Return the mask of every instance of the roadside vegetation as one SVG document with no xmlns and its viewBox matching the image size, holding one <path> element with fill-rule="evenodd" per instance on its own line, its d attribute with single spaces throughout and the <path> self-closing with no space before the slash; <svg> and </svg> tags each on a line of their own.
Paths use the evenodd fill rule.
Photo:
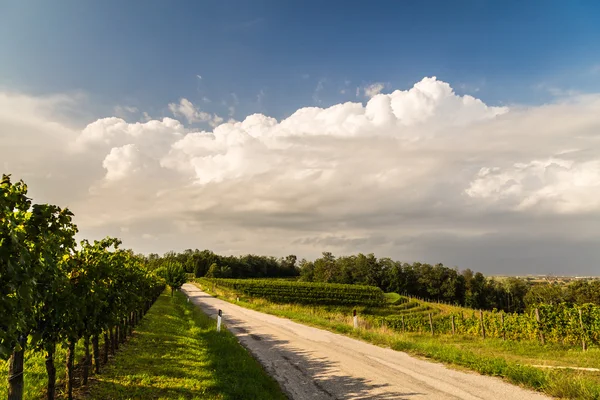
<svg viewBox="0 0 600 400">
<path fill-rule="evenodd" d="M 252 399 L 262 400 L 286 398 L 276 382 L 268 376 L 259 363 L 240 345 L 235 337 L 226 330 L 216 332 L 216 322 L 187 301 L 185 295 L 176 290 L 172 297 L 166 291 L 162 294 L 136 330 L 134 337 L 118 353 L 112 363 L 99 375 L 95 376 L 82 398 L 95 400 L 114 399 Z"/>
<path fill-rule="evenodd" d="M 504 340 L 500 338 L 488 337 L 484 339 L 478 335 L 458 334 L 453 335 L 425 332 L 403 332 L 384 325 L 376 325 L 367 313 L 377 312 L 377 309 L 361 306 L 354 307 L 341 305 L 306 305 L 270 301 L 256 296 L 252 297 L 219 285 L 213 286 L 211 280 L 201 279 L 196 283 L 203 290 L 244 307 L 279 316 L 353 337 L 378 345 L 444 362 L 454 366 L 470 369 L 486 375 L 502 377 L 510 382 L 540 391 L 556 397 L 579 399 L 600 399 L 600 373 L 596 371 L 584 371 L 572 369 L 548 369 L 536 367 L 540 365 L 579 368 L 600 368 L 600 347 L 591 344 L 585 352 L 578 346 L 556 343 L 547 343 L 543 346 L 538 340 Z M 420 307 L 436 308 L 439 314 L 456 311 L 456 307 L 421 302 Z M 380 308 L 380 312 L 393 310 L 393 303 L 404 304 L 401 296 L 385 294 L 392 306 Z M 358 309 L 360 325 L 358 329 L 353 329 L 352 320 L 352 309 Z"/>
<path fill-rule="evenodd" d="M 9 175 L 3 175 L 0 185 L 0 360 L 4 361 L 0 367 L 7 379 L 6 387 L 1 388 L 9 400 L 20 400 L 24 398 L 39 398 L 41 393 L 34 392 L 42 378 L 37 353 L 43 354 L 47 381 L 45 396 L 48 400 L 55 398 L 58 371 L 62 373 L 62 366 L 57 369 L 57 362 L 65 365 L 66 396 L 71 400 L 77 344 L 82 341 L 84 358 L 81 362 L 81 383 L 85 385 L 92 370 L 98 373 L 102 364 L 106 364 L 109 356 L 131 331 L 165 287 L 164 281 L 146 269 L 143 258 L 135 256 L 132 251 L 120 249 L 120 239 L 108 238 L 92 243 L 83 239 L 78 246 L 75 237 L 77 228 L 72 219 L 73 215 L 69 210 L 47 204 L 33 204 L 27 193 L 27 185 L 22 181 L 12 183 Z M 24 377 L 32 377 L 34 389 L 27 388 Z M 57 361 L 57 350 L 61 355 Z M 62 351 L 66 348 L 64 360 Z"/>
</svg>

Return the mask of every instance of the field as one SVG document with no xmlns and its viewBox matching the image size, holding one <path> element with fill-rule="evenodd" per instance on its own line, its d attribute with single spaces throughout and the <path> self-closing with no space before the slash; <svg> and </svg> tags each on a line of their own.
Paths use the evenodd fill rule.
<svg viewBox="0 0 600 400">
<path fill-rule="evenodd" d="M 350 306 L 357 308 L 369 326 L 386 327 L 405 333 L 457 334 L 485 338 L 502 338 L 503 340 L 538 341 L 542 344 L 552 343 L 566 345 L 587 347 L 600 344 L 600 307 L 590 304 L 580 306 L 556 305 L 542 305 L 525 313 L 484 312 L 445 304 L 432 303 L 392 293 L 384 294 L 377 288 L 367 286 L 296 282 L 285 282 L 262 279 L 204 279 L 198 281 L 208 286 L 225 287 L 249 298 L 261 298 L 277 303 L 287 303 Z"/>
<path fill-rule="evenodd" d="M 334 284 L 329 284 L 283 280 L 257 279 L 202 279 L 206 285 L 215 285 L 229 288 L 250 297 L 261 297 L 274 302 L 312 304 L 341 304 L 354 306 L 358 305 L 367 306 L 380 306 L 384 304 L 384 293 L 378 288 L 369 286 Z"/>
<path fill-rule="evenodd" d="M 228 331 L 216 332 L 216 322 L 187 302 L 184 295 L 177 291 L 172 299 L 165 291 L 158 299 L 136 329 L 133 337 L 121 346 L 115 357 L 101 370 L 101 374 L 91 376 L 89 385 L 85 389 L 79 388 L 75 393 L 76 399 L 240 399 L 285 399 L 276 382 L 269 377 L 258 363 L 246 351 Z M 46 383 L 46 374 L 43 356 L 39 353 L 27 353 L 24 399 L 34 399 L 43 397 Z M 64 350 L 57 353 L 57 367 L 59 371 L 59 380 L 64 380 Z M 0 388 L 0 398 L 6 398 L 6 378 Z M 2 376 L 6 376 L 7 367 L 5 362 L 1 365 Z M 64 398 L 62 387 L 57 393 L 57 398 Z M 78 354 L 82 355 L 82 346 L 78 344 Z"/>
<path fill-rule="evenodd" d="M 578 345 L 555 343 L 540 344 L 539 340 L 509 340 L 488 336 L 485 340 L 478 334 L 457 333 L 453 335 L 436 333 L 432 336 L 429 329 L 421 332 L 403 332 L 374 322 L 379 318 L 402 314 L 411 315 L 427 316 L 427 325 L 429 313 L 440 316 L 461 312 L 474 312 L 470 310 L 447 305 L 404 299 L 396 295 L 386 294 L 386 299 L 391 305 L 384 307 L 353 307 L 342 305 L 307 305 L 295 303 L 276 303 L 262 298 L 246 296 L 226 287 L 208 285 L 206 280 L 200 280 L 200 286 L 211 293 L 242 306 L 358 338 L 382 346 L 441 361 L 460 368 L 467 368 L 484 374 L 502 377 L 513 383 L 529 387 L 558 397 L 592 399 L 600 399 L 600 373 L 596 371 L 582 371 L 573 368 L 600 368 L 600 348 L 592 343 L 584 353 Z M 352 328 L 352 309 L 358 310 L 360 327 L 357 331 Z M 568 367 L 573 369 L 558 370 L 534 367 L 540 365 L 550 367 Z M 406 307 L 411 301 L 416 304 Z"/>
</svg>

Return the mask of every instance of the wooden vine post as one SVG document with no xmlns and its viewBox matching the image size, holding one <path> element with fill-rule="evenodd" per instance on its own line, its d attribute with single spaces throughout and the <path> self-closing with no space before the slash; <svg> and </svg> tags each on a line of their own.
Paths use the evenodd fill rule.
<svg viewBox="0 0 600 400">
<path fill-rule="evenodd" d="M 504 314 L 503 312 L 499 315 L 501 315 L 501 326 L 503 338 L 504 342 L 506 339 L 506 332 L 504 324 Z"/>
<path fill-rule="evenodd" d="M 545 337 L 541 326 L 541 322 L 538 308 L 536 308 L 535 311 L 535 315 L 537 323 L 540 340 L 542 345 L 545 345 Z"/>
<path fill-rule="evenodd" d="M 581 337 L 582 343 L 582 347 L 583 351 L 586 351 L 587 349 L 585 338 L 585 331 L 582 316 L 582 311 L 583 310 L 579 309 L 579 317 L 581 332 L 582 336 Z"/>
<path fill-rule="evenodd" d="M 429 322 L 432 336 L 434 335 L 434 331 L 432 319 L 432 315 L 433 314 L 429 313 Z"/>
<path fill-rule="evenodd" d="M 480 312 L 480 320 L 481 328 L 482 338 L 484 339 L 486 338 L 486 334 L 485 330 L 484 321 L 483 311 L 481 309 Z"/>
<path fill-rule="evenodd" d="M 405 322 L 404 315 L 402 315 L 402 330 L 404 334 L 406 331 L 405 326 Z"/>
<path fill-rule="evenodd" d="M 455 335 L 455 318 L 453 314 L 451 316 L 452 335 Z"/>
</svg>

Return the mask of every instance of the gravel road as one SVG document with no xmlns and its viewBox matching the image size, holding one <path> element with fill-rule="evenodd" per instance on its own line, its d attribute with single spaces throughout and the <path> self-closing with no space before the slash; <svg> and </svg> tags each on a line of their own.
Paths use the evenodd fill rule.
<svg viewBox="0 0 600 400">
<path fill-rule="evenodd" d="M 405 353 L 383 348 L 327 331 L 307 326 L 285 319 L 247 309 L 212 297 L 191 284 L 185 284 L 182 289 L 196 305 L 209 315 L 215 315 L 221 308 L 226 326 L 263 365 L 270 375 L 274 377 L 290 398 L 295 400 L 368 399 L 374 400 L 395 399 L 415 400 L 420 399 L 483 399 L 487 400 L 548 399 L 549 397 L 511 385 L 499 379 L 450 369 L 440 364 L 414 358 Z"/>
</svg>

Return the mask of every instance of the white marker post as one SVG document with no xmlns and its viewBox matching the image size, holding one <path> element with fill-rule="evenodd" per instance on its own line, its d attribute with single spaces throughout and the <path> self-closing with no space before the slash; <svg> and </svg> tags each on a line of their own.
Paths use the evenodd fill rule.
<svg viewBox="0 0 600 400">
<path fill-rule="evenodd" d="M 356 309 L 353 310 L 353 315 L 354 329 L 357 329 L 358 327 L 358 319 Z"/>
<path fill-rule="evenodd" d="M 222 314 L 222 310 L 220 309 L 218 310 L 217 323 L 217 332 L 220 332 L 221 330 Z"/>
</svg>

